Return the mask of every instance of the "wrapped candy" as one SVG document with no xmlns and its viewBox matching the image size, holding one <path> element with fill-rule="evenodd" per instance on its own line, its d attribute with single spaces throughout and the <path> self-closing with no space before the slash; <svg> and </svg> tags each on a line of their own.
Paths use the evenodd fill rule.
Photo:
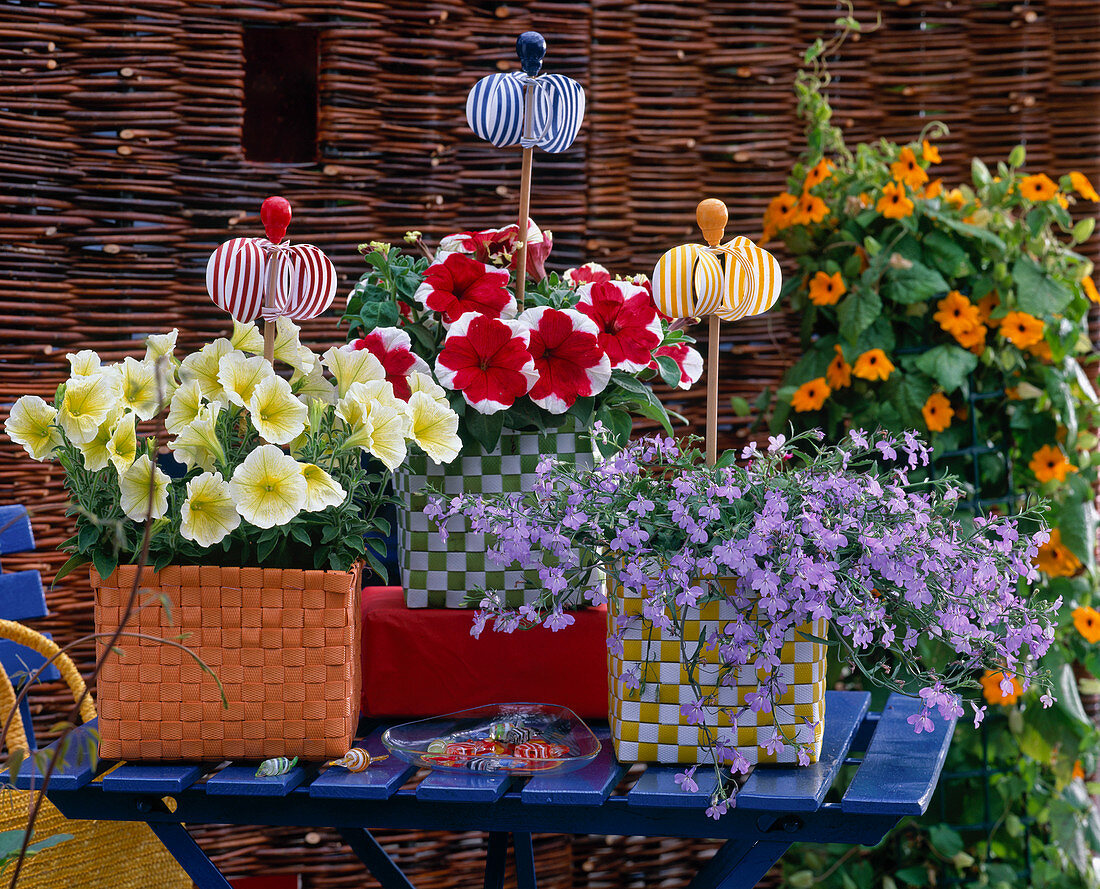
<svg viewBox="0 0 1100 889">
<path fill-rule="evenodd" d="M 374 763 L 388 758 L 388 756 L 373 756 L 361 748 L 352 748 L 341 758 L 328 762 L 327 766 L 337 766 L 345 768 L 350 772 L 356 773 L 364 771 Z"/>
<path fill-rule="evenodd" d="M 506 721 L 493 724 L 490 730 L 490 734 L 493 739 L 508 744 L 518 744 L 530 740 L 533 734 L 532 729 Z"/>
<path fill-rule="evenodd" d="M 255 774 L 256 777 L 274 777 L 283 775 L 289 773 L 296 765 L 298 761 L 297 757 L 292 758 L 282 757 L 278 757 L 265 760 L 259 765 Z"/>
<path fill-rule="evenodd" d="M 558 744 L 539 739 L 535 739 L 524 743 L 516 745 L 513 751 L 514 756 L 524 759 L 557 759 L 569 756 L 569 750 L 566 745 Z"/>
</svg>

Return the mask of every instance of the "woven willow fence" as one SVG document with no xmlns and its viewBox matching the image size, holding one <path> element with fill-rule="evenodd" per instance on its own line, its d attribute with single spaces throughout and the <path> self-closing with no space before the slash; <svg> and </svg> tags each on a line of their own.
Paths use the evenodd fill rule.
<svg viewBox="0 0 1100 889">
<path fill-rule="evenodd" d="M 21 393 L 50 394 L 67 373 L 66 351 L 94 347 L 108 360 L 139 353 L 144 334 L 176 326 L 184 348 L 225 331 L 225 318 L 205 297 L 202 270 L 211 248 L 234 234 L 260 235 L 257 210 L 265 195 L 283 193 L 295 207 L 291 238 L 319 245 L 335 260 L 345 292 L 361 269 L 355 245 L 420 229 L 430 236 L 510 221 L 516 205 L 520 153 L 493 150 L 467 130 L 462 109 L 471 83 L 510 59 L 513 36 L 532 26 L 549 36 L 548 69 L 584 82 L 590 104 L 585 124 L 572 150 L 537 162 L 532 216 L 555 233 L 554 268 L 594 259 L 623 274 L 648 271 L 665 247 L 694 237 L 694 206 L 704 196 L 722 197 L 731 209 L 730 233 L 757 236 L 762 207 L 781 185 L 801 142 L 791 87 L 798 59 L 811 40 L 831 31 L 840 5 L 820 0 L 654 0 L 511 0 L 229 2 L 146 0 L 130 2 L 6 2 L 0 10 L 0 422 Z M 1030 168 L 1100 177 L 1100 8 L 1095 1 L 866 0 L 857 4 L 857 18 L 869 25 L 881 12 L 883 28 L 847 45 L 830 66 L 838 79 L 829 93 L 851 141 L 882 136 L 909 141 L 930 118 L 947 122 L 952 134 L 940 142 L 946 184 L 965 177 L 971 155 L 995 161 L 1023 140 Z M 318 55 L 316 156 L 294 164 L 250 161 L 242 147 L 246 109 L 246 44 L 264 43 L 266 27 L 307 31 Z M 0 435 L 0 500 L 31 506 L 39 553 L 9 559 L 11 568 L 37 567 L 50 579 L 64 558 L 52 550 L 69 535 L 58 468 L 34 464 Z M 796 320 L 776 314 L 724 326 L 723 392 L 751 398 L 777 381 L 797 349 Z M 232 869 L 306 869 L 300 841 L 277 853 L 239 831 L 209 838 Z M 53 617 L 42 625 L 63 641 L 91 628 L 91 597 L 85 581 L 70 578 L 47 594 Z M 573 879 L 625 885 L 633 860 L 584 851 Z M 359 869 L 325 855 L 329 869 L 310 873 L 310 886 L 358 885 Z M 416 846 L 424 870 L 447 880 L 451 842 Z M 694 422 L 703 416 L 702 392 L 668 400 Z M 331 319 L 307 325 L 314 345 L 340 338 Z M 744 435 L 745 423 L 724 406 L 721 421 L 730 444 Z M 43 727 L 61 711 L 63 694 L 37 698 Z M 691 850 L 640 851 L 668 863 Z M 86 669 L 94 648 L 75 653 Z"/>
</svg>

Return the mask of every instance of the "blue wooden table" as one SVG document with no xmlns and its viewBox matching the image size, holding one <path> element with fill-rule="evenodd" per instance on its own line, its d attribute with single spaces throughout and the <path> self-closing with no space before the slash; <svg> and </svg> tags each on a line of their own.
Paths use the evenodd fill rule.
<svg viewBox="0 0 1100 889">
<path fill-rule="evenodd" d="M 716 822 L 705 815 L 712 789 L 703 766 L 696 776 L 701 791 L 689 795 L 673 782 L 679 768 L 648 766 L 631 788 L 623 789 L 627 768 L 615 761 L 603 726 L 604 749 L 588 767 L 563 775 L 513 779 L 483 773 L 433 772 L 418 783 L 410 782 L 417 770 L 392 757 L 359 774 L 306 764 L 279 778 L 255 779 L 256 764 L 102 764 L 98 767 L 70 760 L 54 775 L 47 795 L 67 817 L 147 822 L 201 889 L 228 889 L 228 883 L 188 834 L 185 824 L 257 824 L 334 827 L 386 889 L 412 886 L 371 834 L 371 829 L 480 830 L 489 832 L 485 887 L 500 888 L 510 836 L 520 887 L 537 886 L 531 833 L 644 835 L 726 839 L 725 845 L 700 868 L 692 889 L 752 887 L 794 842 L 876 844 L 902 817 L 925 812 L 943 764 L 954 726 L 938 722 L 934 733 L 915 734 L 906 719 L 920 708 L 916 699 L 892 695 L 882 713 L 868 713 L 869 695 L 862 692 L 828 692 L 822 761 L 805 768 L 758 768 L 738 792 L 736 807 Z M 825 800 L 845 763 L 859 765 L 846 790 Z M 374 755 L 383 754 L 380 725 L 358 743 Z M 26 765 L 15 783 L 23 789 L 41 781 Z"/>
</svg>

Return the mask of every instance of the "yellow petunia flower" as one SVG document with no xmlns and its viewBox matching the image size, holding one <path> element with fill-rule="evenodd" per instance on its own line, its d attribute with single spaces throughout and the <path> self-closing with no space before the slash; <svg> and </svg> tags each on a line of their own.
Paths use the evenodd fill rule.
<svg viewBox="0 0 1100 889">
<path fill-rule="evenodd" d="M 147 454 L 142 454 L 119 476 L 120 507 L 128 517 L 136 521 L 161 518 L 168 512 L 168 498 L 167 494 L 169 478 L 159 467 L 155 467 Z M 150 490 L 152 487 L 152 508 L 149 512 Z"/>
<path fill-rule="evenodd" d="M 409 436 L 436 463 L 450 463 L 459 453 L 462 443 L 457 431 L 459 417 L 446 403 L 441 404 L 425 392 L 419 391 L 412 394 L 408 403 L 411 420 Z"/>
<path fill-rule="evenodd" d="M 1066 480 L 1067 475 L 1078 471 L 1078 467 L 1071 463 L 1058 447 L 1050 445 L 1043 445 L 1033 455 L 1028 465 L 1040 485 L 1056 479 L 1060 483 Z"/>
<path fill-rule="evenodd" d="M 847 290 L 840 272 L 830 275 L 823 271 L 818 271 L 814 276 L 809 285 L 809 298 L 812 303 L 819 306 L 835 305 Z"/>
<path fill-rule="evenodd" d="M 835 355 L 826 370 L 826 380 L 829 386 L 833 390 L 847 387 L 851 385 L 851 366 L 846 362 L 840 345 L 834 345 Z"/>
<path fill-rule="evenodd" d="M 904 187 L 891 181 L 884 187 L 882 195 L 876 205 L 876 210 L 887 218 L 898 219 L 910 216 L 914 210 L 914 204 L 905 194 Z"/>
<path fill-rule="evenodd" d="M 274 375 L 273 367 L 262 356 L 248 357 L 241 351 L 234 350 L 223 356 L 219 363 L 218 380 L 229 402 L 239 407 L 244 407 L 251 398 L 258 383 Z"/>
<path fill-rule="evenodd" d="M 273 444 L 287 444 L 303 432 L 308 412 L 306 405 L 294 395 L 288 382 L 279 376 L 272 374 L 256 385 L 247 406 L 251 420 L 262 439 Z"/>
<path fill-rule="evenodd" d="M 823 200 L 805 190 L 798 200 L 792 215 L 792 224 L 801 225 L 808 225 L 821 222 L 829 213 L 829 209 Z"/>
<path fill-rule="evenodd" d="M 445 389 L 435 381 L 431 375 L 416 370 L 408 376 L 407 381 L 411 393 L 422 392 L 430 397 L 436 402 L 445 406 L 450 405 Z"/>
<path fill-rule="evenodd" d="M 370 442 L 364 446 L 367 451 L 378 459 L 390 470 L 395 469 L 405 461 L 407 454 L 407 436 L 409 421 L 408 413 L 377 401 L 371 404 L 366 420 L 370 433 Z"/>
<path fill-rule="evenodd" d="M 820 184 L 831 176 L 831 171 L 834 167 L 834 163 L 823 157 L 807 174 L 803 186 L 804 189 L 810 189 Z"/>
<path fill-rule="evenodd" d="M 344 501 L 347 495 L 342 486 L 320 467 L 310 463 L 298 463 L 307 487 L 304 511 L 313 512 L 320 511 L 331 506 L 340 506 Z"/>
<path fill-rule="evenodd" d="M 100 356 L 92 350 L 82 350 L 75 353 L 68 353 L 66 357 L 69 362 L 71 370 L 71 376 L 75 377 L 82 376 L 94 376 L 102 371 Z"/>
<path fill-rule="evenodd" d="M 75 444 L 87 442 L 95 438 L 101 426 L 118 404 L 118 392 L 103 374 L 70 378 L 65 387 L 65 392 L 58 412 L 57 419 L 68 439 Z"/>
<path fill-rule="evenodd" d="M 882 349 L 872 349 L 863 353 L 857 358 L 853 368 L 853 375 L 870 381 L 881 380 L 886 380 L 895 368 L 895 365 L 891 362 Z"/>
<path fill-rule="evenodd" d="M 922 140 L 922 159 L 931 164 L 936 164 L 941 163 L 941 157 L 937 147 L 933 146 L 928 140 Z"/>
<path fill-rule="evenodd" d="M 146 338 L 146 352 L 144 361 L 155 364 L 161 358 L 172 359 L 178 336 L 178 329 L 173 328 L 168 334 L 151 335 Z"/>
<path fill-rule="evenodd" d="M 319 360 L 307 374 L 297 370 L 290 380 L 292 391 L 301 398 L 309 402 L 321 402 L 325 404 L 334 404 L 336 400 L 336 393 L 335 386 L 326 378 Z"/>
<path fill-rule="evenodd" d="M 22 446 L 35 461 L 42 461 L 50 458 L 63 443 L 61 432 L 57 425 L 57 410 L 37 396 L 21 396 L 14 404 L 5 425 L 5 430 L 12 441 Z"/>
<path fill-rule="evenodd" d="M 1019 185 L 1021 194 L 1026 198 L 1033 201 L 1045 201 L 1053 198 L 1058 191 L 1058 185 L 1045 174 L 1024 176 Z"/>
<path fill-rule="evenodd" d="M 242 323 L 234 319 L 232 333 L 229 338 L 232 348 L 253 355 L 263 355 L 263 335 L 254 322 Z"/>
<path fill-rule="evenodd" d="M 955 413 L 948 398 L 942 393 L 933 393 L 926 401 L 922 408 L 922 414 L 929 432 L 940 432 L 946 430 L 950 425 Z"/>
<path fill-rule="evenodd" d="M 300 330 L 289 318 L 279 317 L 276 321 L 276 334 L 274 346 L 274 360 L 283 362 L 295 370 L 308 373 L 318 361 L 317 356 L 300 342 Z"/>
<path fill-rule="evenodd" d="M 175 439 L 168 442 L 168 447 L 180 461 L 184 462 L 189 469 L 198 467 L 210 472 L 217 465 L 226 463 L 226 455 L 222 444 L 217 435 L 217 417 L 220 406 L 216 404 L 202 406 L 195 418 L 183 428 Z"/>
<path fill-rule="evenodd" d="M 900 150 L 897 161 L 890 164 L 893 178 L 899 182 L 903 182 L 911 189 L 916 190 L 925 184 L 929 178 L 927 172 L 919 164 L 912 148 L 906 146 Z"/>
<path fill-rule="evenodd" d="M 180 532 L 182 536 L 204 547 L 209 547 L 218 543 L 239 526 L 241 519 L 234 504 L 229 485 L 219 472 L 205 472 L 187 482 L 187 495 L 182 505 Z"/>
<path fill-rule="evenodd" d="M 797 412 L 806 412 L 821 409 L 831 392 L 823 376 L 809 381 L 800 386 L 792 396 L 791 401 L 792 408 Z"/>
<path fill-rule="evenodd" d="M 1027 313 L 1019 311 L 1015 311 L 1007 314 L 1001 321 L 1000 333 L 1021 350 L 1042 341 L 1045 327 L 1044 322 Z"/>
<path fill-rule="evenodd" d="M 241 517 L 258 528 L 267 528 L 285 525 L 305 507 L 307 496 L 307 484 L 297 462 L 274 445 L 268 444 L 259 447 L 250 453 L 234 472 L 229 484 L 231 496 Z"/>
<path fill-rule="evenodd" d="M 322 363 L 329 369 L 336 381 L 338 398 L 343 398 L 347 393 L 351 385 L 357 382 L 364 383 L 386 379 L 386 372 L 380 361 L 367 349 L 356 350 L 352 349 L 332 347 L 323 354 Z"/>
<path fill-rule="evenodd" d="M 147 421 L 161 411 L 162 401 L 167 401 L 167 380 L 163 375 L 159 381 L 155 365 L 138 361 L 128 356 L 119 367 L 119 398 L 124 409 L 135 412 L 141 420 Z"/>
<path fill-rule="evenodd" d="M 194 379 L 180 386 L 173 394 L 170 403 L 170 408 L 165 421 L 165 427 L 168 433 L 177 435 L 189 424 L 195 420 L 203 406 L 202 390 L 199 381 Z"/>
<path fill-rule="evenodd" d="M 1072 186 L 1082 197 L 1092 202 L 1100 202 L 1100 194 L 1098 194 L 1090 181 L 1085 175 L 1077 171 L 1071 171 L 1069 175 Z"/>
<path fill-rule="evenodd" d="M 227 402 L 227 397 L 218 379 L 221 358 L 233 351 L 233 347 L 228 339 L 220 338 L 184 358 L 179 369 L 179 377 L 182 384 L 198 381 L 203 397 L 210 401 Z"/>
<path fill-rule="evenodd" d="M 92 472 L 98 472 L 110 464 L 110 454 L 107 449 L 107 445 L 122 414 L 121 408 L 116 407 L 99 428 L 95 437 L 88 442 L 76 444 L 82 455 L 85 468 Z"/>
<path fill-rule="evenodd" d="M 104 446 L 105 450 L 110 461 L 120 475 L 131 466 L 137 455 L 137 442 L 135 426 L 136 420 L 136 414 L 127 411 L 118 422 Z"/>
</svg>

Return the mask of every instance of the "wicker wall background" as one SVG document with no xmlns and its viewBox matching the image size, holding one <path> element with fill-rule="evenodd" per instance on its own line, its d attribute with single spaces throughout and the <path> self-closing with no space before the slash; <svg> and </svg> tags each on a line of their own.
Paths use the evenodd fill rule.
<svg viewBox="0 0 1100 889">
<path fill-rule="evenodd" d="M 295 205 L 291 238 L 318 244 L 336 261 L 345 292 L 360 272 L 356 244 L 420 228 L 430 236 L 512 220 L 517 199 L 519 152 L 497 151 L 476 140 L 464 123 L 464 97 L 476 78 L 512 66 L 514 35 L 532 26 L 549 37 L 547 69 L 582 80 L 590 100 L 586 122 L 574 147 L 562 156 L 537 155 L 532 216 L 555 233 L 554 268 L 594 259 L 623 274 L 649 270 L 666 246 L 694 237 L 694 206 L 704 195 L 724 198 L 731 208 L 730 233 L 758 234 L 762 206 L 779 189 L 801 142 L 791 85 L 801 51 L 829 30 L 841 7 L 831 0 L 653 0 L 509 0 L 366 0 L 267 2 L 57 0 L 51 3 L 7 2 L 0 13 L 0 423 L 15 397 L 29 392 L 49 396 L 67 373 L 66 352 L 93 347 L 109 360 L 140 352 L 144 334 L 177 326 L 184 348 L 225 331 L 226 320 L 205 297 L 202 270 L 212 247 L 238 233 L 259 234 L 258 206 L 267 194 L 282 193 Z M 952 133 L 941 145 L 945 182 L 965 178 L 971 155 L 995 161 L 1024 140 L 1030 168 L 1100 177 L 1100 11 L 1093 0 L 861 0 L 856 16 L 869 25 L 881 13 L 884 27 L 849 44 L 832 64 L 834 105 L 851 138 L 913 138 L 930 118 L 946 121 Z M 242 26 L 316 28 L 320 43 L 318 162 L 289 165 L 249 163 L 241 151 L 243 85 Z M 40 552 L 7 560 L 11 567 L 37 567 L 49 581 L 65 557 L 53 550 L 69 535 L 57 466 L 33 463 L 0 435 L 0 501 L 31 505 Z M 778 313 L 724 327 L 723 394 L 750 397 L 777 381 L 797 349 L 793 320 Z M 47 594 L 54 617 L 42 623 L 62 641 L 91 630 L 91 597 L 84 580 L 66 580 Z M 668 399 L 694 421 L 702 417 L 702 392 Z M 341 338 L 332 317 L 308 325 L 315 344 Z M 53 721 L 64 695 L 39 697 L 42 726 Z M 745 422 L 724 411 L 723 424 L 731 442 L 744 435 Z M 86 668 L 95 649 L 86 645 L 75 654 Z"/>
</svg>

